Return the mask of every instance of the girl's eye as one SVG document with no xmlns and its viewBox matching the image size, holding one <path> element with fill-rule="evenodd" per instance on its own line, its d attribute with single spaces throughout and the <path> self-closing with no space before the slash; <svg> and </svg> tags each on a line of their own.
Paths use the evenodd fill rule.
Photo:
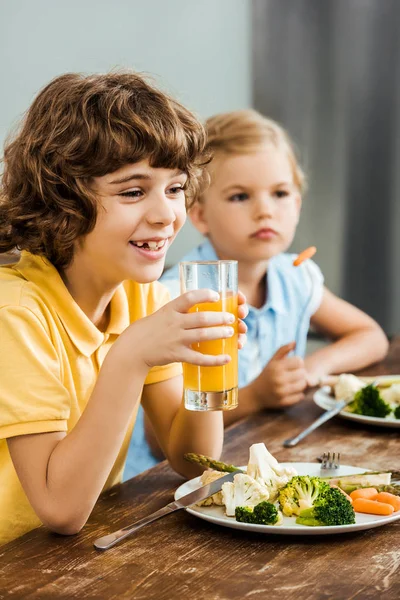
<svg viewBox="0 0 400 600">
<path fill-rule="evenodd" d="M 248 199 L 249 197 L 250 196 L 246 193 L 242 192 L 243 193 L 238 193 L 233 195 L 229 197 L 229 201 L 232 202 L 242 202 Z"/>
<path fill-rule="evenodd" d="M 284 198 L 288 196 L 289 194 L 290 193 L 286 190 L 277 190 L 275 193 L 276 197 L 279 198 Z"/>
<path fill-rule="evenodd" d="M 138 189 L 134 189 L 136 190 L 131 190 L 121 193 L 120 196 L 132 198 L 139 198 L 143 194 L 142 190 Z"/>
</svg>

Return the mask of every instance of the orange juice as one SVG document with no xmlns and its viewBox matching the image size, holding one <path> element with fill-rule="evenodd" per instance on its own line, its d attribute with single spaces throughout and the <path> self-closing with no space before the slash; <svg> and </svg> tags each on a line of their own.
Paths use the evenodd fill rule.
<svg viewBox="0 0 400 600">
<path fill-rule="evenodd" d="M 224 339 L 206 341 L 192 344 L 193 349 L 204 354 L 216 355 L 227 354 L 231 356 L 231 360 L 228 364 L 221 366 L 199 366 L 186 363 L 183 364 L 184 388 L 195 392 L 203 393 L 204 398 L 207 393 L 218 393 L 232 392 L 227 395 L 225 393 L 224 409 L 234 408 L 237 404 L 238 370 L 238 326 L 237 322 L 238 308 L 238 294 L 228 293 L 228 295 L 221 297 L 219 301 L 215 302 L 197 304 L 191 308 L 190 312 L 208 311 L 229 312 L 236 316 L 236 320 L 233 326 L 235 332 L 232 337 Z M 208 405 L 208 409 L 213 408 Z"/>
</svg>

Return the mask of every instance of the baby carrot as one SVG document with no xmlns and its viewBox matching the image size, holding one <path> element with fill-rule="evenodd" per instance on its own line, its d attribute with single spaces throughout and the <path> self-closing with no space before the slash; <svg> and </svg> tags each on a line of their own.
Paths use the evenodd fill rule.
<svg viewBox="0 0 400 600">
<path fill-rule="evenodd" d="M 293 264 L 295 266 L 299 266 L 301 263 L 310 258 L 315 254 L 317 250 L 315 246 L 311 246 L 303 251 L 294 259 Z"/>
<path fill-rule="evenodd" d="M 357 498 L 362 498 L 371 500 L 375 500 L 378 494 L 378 493 L 377 489 L 371 487 L 369 488 L 362 488 L 355 490 L 350 493 L 350 495 L 354 502 Z"/>
<path fill-rule="evenodd" d="M 353 507 L 355 512 L 365 513 L 370 514 L 383 515 L 387 516 L 392 514 L 394 511 L 393 505 L 385 503 L 359 497 L 361 498 L 356 498 L 353 502 Z"/>
<path fill-rule="evenodd" d="M 393 494 L 386 492 L 381 492 L 377 495 L 376 499 L 377 501 L 387 503 L 393 506 L 395 512 L 399 511 L 400 509 L 400 497 L 397 496 Z"/>
</svg>

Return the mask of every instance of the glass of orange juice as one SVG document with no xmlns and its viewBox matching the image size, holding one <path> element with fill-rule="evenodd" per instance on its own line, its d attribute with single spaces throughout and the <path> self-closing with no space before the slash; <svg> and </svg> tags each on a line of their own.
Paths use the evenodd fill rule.
<svg viewBox="0 0 400 600">
<path fill-rule="evenodd" d="M 192 344 L 193 349 L 204 354 L 214 355 L 227 354 L 231 356 L 231 362 L 222 366 L 199 366 L 183 362 L 184 396 L 185 408 L 194 411 L 221 410 L 230 410 L 236 408 L 238 404 L 238 282 L 237 261 L 229 260 L 210 261 L 180 262 L 180 282 L 182 294 L 191 290 L 208 288 L 218 292 L 220 298 L 217 302 L 201 303 L 192 307 L 189 312 L 210 311 L 220 311 L 229 312 L 235 315 L 236 320 L 233 326 L 236 333 L 230 338 L 200 342 Z"/>
</svg>

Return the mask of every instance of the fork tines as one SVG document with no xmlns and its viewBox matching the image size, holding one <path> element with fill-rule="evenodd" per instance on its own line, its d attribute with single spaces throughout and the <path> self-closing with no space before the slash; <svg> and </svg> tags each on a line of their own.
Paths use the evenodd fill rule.
<svg viewBox="0 0 400 600">
<path fill-rule="evenodd" d="M 331 457 L 331 452 L 324 452 L 322 456 L 321 469 L 338 469 L 340 466 L 340 453 L 333 452 Z"/>
</svg>

